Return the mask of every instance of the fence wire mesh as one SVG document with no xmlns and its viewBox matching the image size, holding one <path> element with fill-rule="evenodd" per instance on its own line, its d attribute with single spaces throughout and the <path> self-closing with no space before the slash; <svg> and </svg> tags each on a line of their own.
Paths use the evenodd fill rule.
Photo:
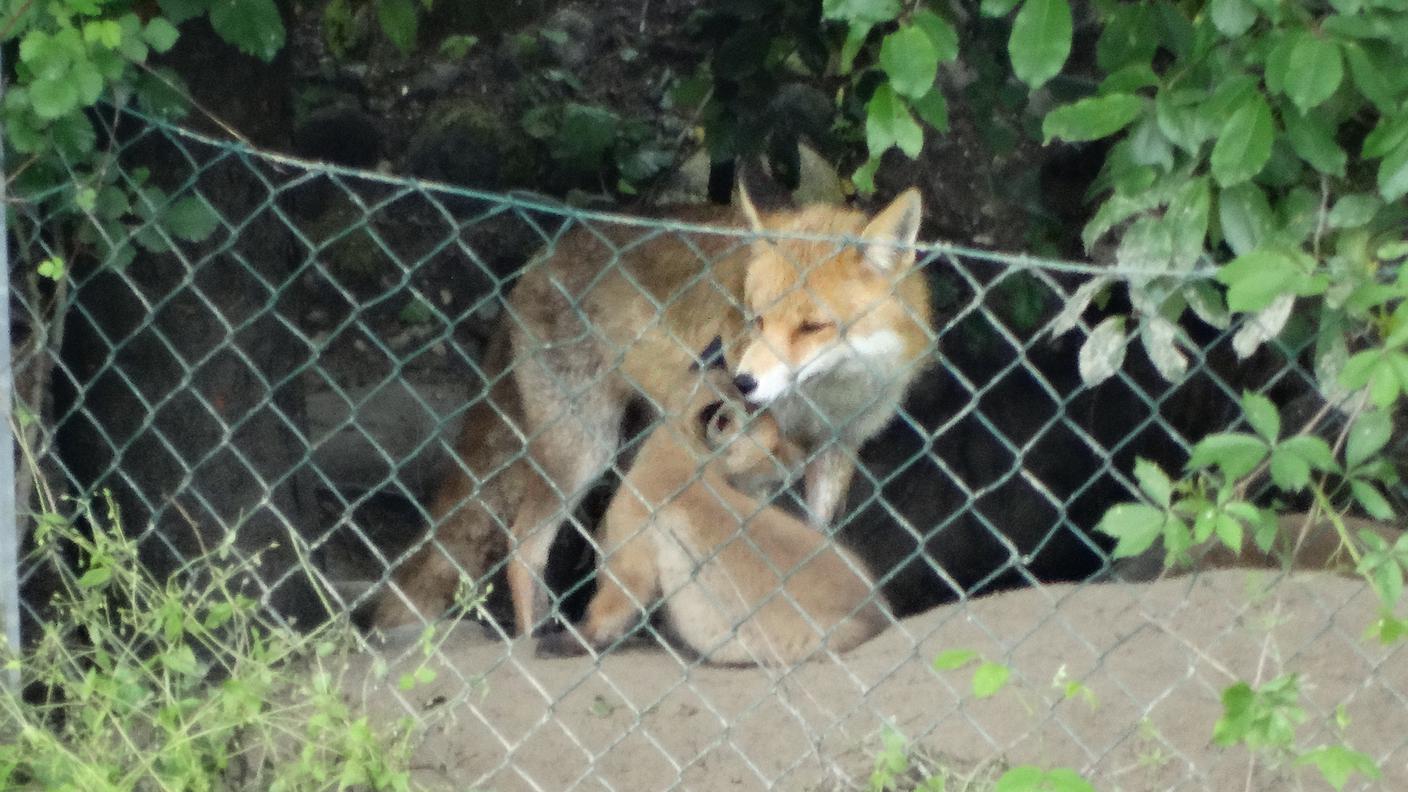
<svg viewBox="0 0 1408 792">
<path fill-rule="evenodd" d="M 109 489 L 148 567 L 168 573 L 226 540 L 253 562 L 252 590 L 274 620 L 303 625 L 350 613 L 364 631 L 355 664 L 373 716 L 430 722 L 415 777 L 428 786 L 506 789 L 878 788 L 876 756 L 891 757 L 896 789 L 923 771 L 980 789 L 1011 764 L 1067 764 L 1109 789 L 1281 788 L 1291 772 L 1208 747 L 1224 686 L 1297 671 L 1316 685 L 1307 704 L 1309 745 L 1335 741 L 1343 730 L 1383 769 L 1385 789 L 1408 780 L 1408 666 L 1401 647 L 1370 646 L 1359 637 L 1375 606 L 1361 582 L 1327 576 L 1296 578 L 1244 597 L 1246 573 L 1199 575 L 1134 587 L 1093 528 L 1110 504 L 1139 497 L 1131 472 L 1136 455 L 1177 469 L 1198 437 L 1233 426 L 1244 389 L 1271 395 L 1291 423 L 1318 409 L 1314 380 L 1285 346 L 1240 362 L 1225 331 L 1193 327 L 1189 374 L 1168 384 L 1134 346 L 1117 375 L 1096 388 L 1083 387 L 1074 361 L 1091 325 L 1058 335 L 1049 329 L 1077 286 L 1114 270 L 935 245 L 914 248 L 925 300 L 890 304 L 905 278 L 875 269 L 836 292 L 804 267 L 855 255 L 863 225 L 829 209 L 758 238 L 719 209 L 634 218 L 294 161 L 120 112 L 106 131 L 119 145 L 107 186 L 133 200 L 122 221 L 82 233 L 41 199 L 12 207 L 9 223 L 17 428 L 24 459 L 16 483 L 19 541 L 30 546 L 39 489 L 84 502 Z M 781 437 L 732 389 L 749 341 L 742 322 L 800 300 L 812 308 L 785 335 L 754 328 L 758 358 L 786 358 L 810 336 L 847 335 L 811 366 L 850 365 L 852 411 L 865 418 L 887 410 L 885 380 L 903 370 L 914 381 L 895 418 L 866 429 L 781 418 Z M 856 462 L 857 473 L 826 532 L 807 527 L 813 471 Z M 745 260 L 765 248 L 800 285 L 758 305 L 740 305 Z M 34 555 L 17 568 L 27 633 L 46 620 L 54 571 Z M 515 640 L 515 562 L 552 598 L 536 638 Z M 803 405 L 835 409 L 826 375 L 804 375 Z M 975 675 L 931 662 L 961 648 L 989 661 Z M 729 375 L 712 375 L 703 348 L 718 335 Z M 35 276 L 37 263 L 57 257 L 70 267 L 59 281 Z M 608 591 L 623 595 L 614 631 L 601 627 Z M 923 331 L 918 352 L 899 356 L 902 328 Z M 767 498 L 742 493 L 745 472 L 769 481 Z M 1002 675 L 1011 691 L 987 697 L 980 675 Z M 866 298 L 890 311 L 879 331 Z M 423 667 L 435 669 L 418 684 L 396 684 Z M 474 619 L 443 618 L 465 600 Z M 630 528 L 613 545 L 601 525 Z M 1356 717 L 1336 727 L 1336 704 Z M 761 452 L 796 452 L 778 465 Z"/>
</svg>

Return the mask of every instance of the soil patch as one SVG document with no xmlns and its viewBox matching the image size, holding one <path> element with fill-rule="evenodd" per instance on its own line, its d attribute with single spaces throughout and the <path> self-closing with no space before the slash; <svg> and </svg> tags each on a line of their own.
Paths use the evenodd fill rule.
<svg viewBox="0 0 1408 792">
<path fill-rule="evenodd" d="M 1277 575 L 1224 571 L 1145 584 L 1055 585 L 1020 590 L 941 607 L 903 621 L 851 653 L 784 670 L 703 667 L 651 641 L 641 641 L 600 659 L 535 659 L 531 642 L 501 643 L 468 622 L 456 630 L 440 652 L 438 680 L 406 694 L 393 691 L 399 674 L 423 656 L 409 635 L 388 638 L 390 685 L 371 679 L 372 657 L 360 658 L 349 683 L 371 692 L 371 707 L 379 717 L 399 717 L 406 710 L 439 719 L 417 754 L 418 780 L 431 788 L 518 790 L 616 789 L 851 789 L 865 785 L 886 724 L 906 734 L 916 749 L 960 776 L 992 777 L 1003 766 L 1029 763 L 1076 768 L 1103 790 L 1328 788 L 1312 770 L 1251 765 L 1245 748 L 1217 748 L 1210 740 L 1222 689 L 1237 679 L 1266 681 L 1286 673 L 1300 674 L 1307 719 L 1296 734 L 1302 747 L 1345 742 L 1378 761 L 1385 776 L 1367 788 L 1358 777 L 1347 788 L 1408 789 L 1408 658 L 1403 644 L 1386 648 L 1360 639 L 1378 604 L 1362 582 L 1325 574 Z M 975 699 L 968 670 L 935 673 L 930 663 L 941 651 L 970 648 L 1013 669 L 1009 685 L 990 699 Z M 1335 726 L 1335 708 L 1342 703 L 1350 722 L 1342 737 Z M 1091 695 L 1065 696 L 1066 681 L 1080 683 Z"/>
</svg>

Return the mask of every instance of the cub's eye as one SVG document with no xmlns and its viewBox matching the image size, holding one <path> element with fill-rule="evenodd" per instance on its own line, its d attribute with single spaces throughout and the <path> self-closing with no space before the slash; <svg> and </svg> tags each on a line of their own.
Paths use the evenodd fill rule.
<svg viewBox="0 0 1408 792">
<path fill-rule="evenodd" d="M 799 334 L 812 334 L 824 331 L 835 327 L 835 322 L 826 322 L 811 320 L 804 320 L 798 329 Z"/>
<path fill-rule="evenodd" d="M 761 332 L 764 328 L 764 318 L 760 315 L 754 317 L 752 321 L 753 328 Z"/>
</svg>

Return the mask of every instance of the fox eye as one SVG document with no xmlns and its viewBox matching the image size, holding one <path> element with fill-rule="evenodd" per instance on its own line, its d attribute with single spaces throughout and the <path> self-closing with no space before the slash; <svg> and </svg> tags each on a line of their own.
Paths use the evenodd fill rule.
<svg viewBox="0 0 1408 792">
<path fill-rule="evenodd" d="M 836 322 L 826 321 L 804 320 L 797 331 L 803 335 L 816 333 L 833 328 Z"/>
<path fill-rule="evenodd" d="M 761 332 L 764 328 L 764 318 L 760 315 L 753 317 L 752 322 L 753 326 L 757 331 Z"/>
</svg>

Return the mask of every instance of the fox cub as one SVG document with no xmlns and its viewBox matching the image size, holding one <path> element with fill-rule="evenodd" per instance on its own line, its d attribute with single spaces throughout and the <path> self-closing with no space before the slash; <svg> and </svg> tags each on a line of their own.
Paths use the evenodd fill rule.
<svg viewBox="0 0 1408 792">
<path fill-rule="evenodd" d="M 709 662 L 724 664 L 790 665 L 807 659 L 820 650 L 847 651 L 877 634 L 890 622 L 862 562 L 799 519 L 742 491 L 775 484 L 797 466 L 801 451 L 784 437 L 770 413 L 751 413 L 723 370 L 704 374 L 686 408 L 650 433 L 607 511 L 599 539 L 603 555 L 596 592 L 577 631 L 592 650 L 604 649 L 636 627 L 653 604 L 661 600 L 669 631 L 680 642 Z M 569 630 L 547 636 L 539 645 L 539 654 L 578 654 L 588 651 Z"/>
</svg>

